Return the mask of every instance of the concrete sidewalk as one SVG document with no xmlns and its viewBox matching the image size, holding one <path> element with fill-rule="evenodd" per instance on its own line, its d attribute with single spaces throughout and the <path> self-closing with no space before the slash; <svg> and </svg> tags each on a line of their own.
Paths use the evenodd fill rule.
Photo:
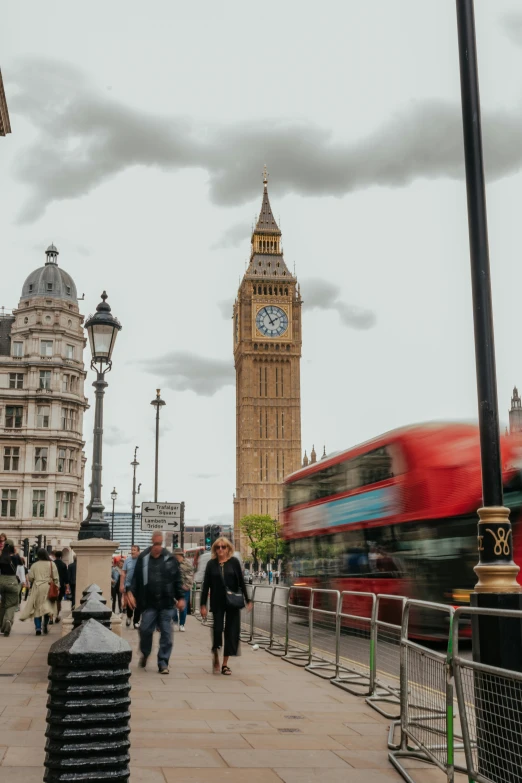
<svg viewBox="0 0 522 783">
<path fill-rule="evenodd" d="M 185 634 L 176 632 L 170 676 L 158 675 L 154 651 L 146 671 L 137 670 L 137 652 L 132 656 L 132 732 L 131 736 L 132 782 L 163 783 L 356 783 L 388 783 L 402 780 L 387 761 L 386 745 L 388 722 L 365 704 L 364 699 L 352 696 L 311 674 L 265 652 L 242 644 L 242 656 L 231 660 L 232 677 L 212 675 L 209 630 L 189 616 Z M 41 783 L 43 778 L 48 648 L 59 636 L 60 627 L 51 627 L 49 636 L 35 637 L 32 625 L 16 621 L 10 638 L 0 638 L 0 783 Z M 445 779 L 445 775 L 418 762 L 407 763 L 418 783 L 436 783 Z M 124 628 L 124 635 L 136 651 L 138 632 Z"/>
</svg>

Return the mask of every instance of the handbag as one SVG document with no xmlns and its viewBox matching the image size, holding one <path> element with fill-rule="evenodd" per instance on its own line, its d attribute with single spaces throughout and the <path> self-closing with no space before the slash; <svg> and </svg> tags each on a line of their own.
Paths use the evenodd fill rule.
<svg viewBox="0 0 522 783">
<path fill-rule="evenodd" d="M 54 602 L 58 599 L 60 591 L 58 586 L 54 583 L 52 569 L 52 563 L 50 563 L 50 576 L 49 589 L 48 593 L 47 598 L 50 602 Z"/>
<path fill-rule="evenodd" d="M 219 568 L 222 581 L 225 588 L 226 602 L 227 608 L 242 609 L 246 606 L 244 596 L 242 592 L 234 592 L 229 589 L 225 582 L 224 577 L 224 566 L 219 565 Z"/>
</svg>

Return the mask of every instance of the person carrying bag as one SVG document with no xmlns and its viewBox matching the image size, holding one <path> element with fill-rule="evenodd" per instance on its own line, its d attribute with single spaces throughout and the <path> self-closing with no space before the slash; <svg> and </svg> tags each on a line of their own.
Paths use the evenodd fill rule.
<svg viewBox="0 0 522 783">
<path fill-rule="evenodd" d="M 200 609 L 202 618 L 207 617 L 207 599 L 210 591 L 210 607 L 213 614 L 212 643 L 212 665 L 214 674 L 232 675 L 231 670 L 228 666 L 229 657 L 240 655 L 240 612 L 245 606 L 250 612 L 251 604 L 248 597 L 240 562 L 234 555 L 233 546 L 228 539 L 221 537 L 212 544 L 211 557 L 206 567 L 201 594 Z M 223 661 L 220 669 L 219 651 L 223 645 L 223 635 L 224 641 Z"/>
</svg>

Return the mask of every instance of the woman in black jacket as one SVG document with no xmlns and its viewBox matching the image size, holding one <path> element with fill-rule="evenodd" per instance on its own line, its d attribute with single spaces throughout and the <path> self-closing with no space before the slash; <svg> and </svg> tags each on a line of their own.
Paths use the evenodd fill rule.
<svg viewBox="0 0 522 783">
<path fill-rule="evenodd" d="M 239 652 L 240 622 L 240 609 L 227 605 L 227 589 L 233 593 L 243 593 L 248 611 L 251 608 L 239 559 L 233 556 L 233 546 L 228 539 L 220 537 L 212 545 L 212 556 L 206 567 L 201 593 L 200 608 L 202 618 L 207 616 L 207 605 L 208 594 L 210 589 L 210 607 L 213 614 L 212 642 L 213 664 L 213 670 L 216 675 L 220 673 L 219 652 L 223 643 L 223 631 L 224 633 L 224 652 L 221 673 L 228 676 L 232 673 L 228 665 L 229 656 L 236 656 Z"/>
</svg>

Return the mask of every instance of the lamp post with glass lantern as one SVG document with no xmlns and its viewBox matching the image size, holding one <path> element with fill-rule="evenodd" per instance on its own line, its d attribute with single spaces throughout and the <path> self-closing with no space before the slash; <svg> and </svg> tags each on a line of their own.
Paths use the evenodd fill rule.
<svg viewBox="0 0 522 783">
<path fill-rule="evenodd" d="M 115 506 L 115 502 L 117 498 L 117 492 L 114 486 L 112 493 L 111 492 L 112 508 L 112 515 L 111 536 L 111 540 L 114 540 L 114 524 Z"/>
<path fill-rule="evenodd" d="M 108 524 L 103 517 L 104 506 L 101 499 L 102 479 L 103 400 L 107 383 L 104 375 L 112 369 L 112 354 L 117 335 L 122 327 L 119 321 L 112 315 L 110 307 L 107 302 L 107 295 L 105 291 L 101 295 L 102 300 L 96 309 L 96 313 L 89 317 L 85 325 L 88 333 L 92 356 L 90 368 L 96 371 L 97 377 L 93 384 L 95 391 L 95 416 L 93 434 L 93 449 L 91 495 L 90 501 L 87 507 L 87 518 L 81 523 L 78 539 L 83 540 L 93 538 L 109 539 L 110 533 Z"/>
</svg>

